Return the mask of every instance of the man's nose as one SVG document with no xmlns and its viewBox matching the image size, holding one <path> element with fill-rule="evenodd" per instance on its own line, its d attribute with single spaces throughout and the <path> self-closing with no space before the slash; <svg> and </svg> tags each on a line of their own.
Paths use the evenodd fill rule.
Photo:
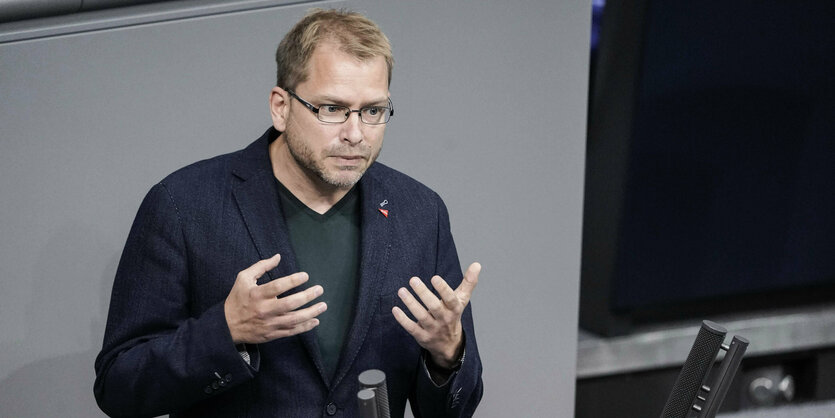
<svg viewBox="0 0 835 418">
<path fill-rule="evenodd" d="M 357 144 L 363 141 L 362 125 L 364 123 L 361 121 L 359 112 L 350 112 L 347 120 L 343 124 L 342 139 L 352 144 Z"/>
</svg>

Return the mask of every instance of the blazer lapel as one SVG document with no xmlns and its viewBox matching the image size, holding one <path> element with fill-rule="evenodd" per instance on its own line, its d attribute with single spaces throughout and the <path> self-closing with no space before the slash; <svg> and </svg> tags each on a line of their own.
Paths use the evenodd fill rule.
<svg viewBox="0 0 835 418">
<path fill-rule="evenodd" d="M 270 129 L 265 135 L 244 150 L 232 171 L 242 181 L 233 188 L 233 194 L 249 234 L 261 259 L 269 258 L 277 253 L 282 256 L 278 267 L 259 280 L 261 284 L 299 271 L 289 239 L 289 234 L 280 205 L 278 192 L 268 154 L 268 145 L 274 130 Z M 328 384 L 329 379 L 325 374 L 317 338 L 314 330 L 297 335 L 305 347 L 325 385 Z M 291 294 L 301 289 L 296 288 L 286 294 Z"/>
<path fill-rule="evenodd" d="M 355 308 L 355 315 L 344 347 L 342 351 L 335 375 L 331 387 L 338 385 L 348 372 L 364 342 L 373 318 L 378 312 L 380 293 L 378 284 L 385 273 L 389 247 L 389 225 L 388 216 L 384 216 L 379 210 L 381 204 L 386 198 L 383 185 L 366 172 L 359 183 L 362 201 L 361 206 L 361 253 L 359 286 Z"/>
<path fill-rule="evenodd" d="M 295 262 L 290 244 L 286 239 L 282 239 L 278 237 L 287 237 L 287 228 L 283 218 L 277 193 L 271 173 L 264 172 L 251 177 L 233 189 L 235 199 L 249 234 L 258 252 L 260 259 L 269 258 L 277 253 L 282 255 L 278 268 L 267 272 L 269 280 L 259 279 L 263 283 L 294 272 Z"/>
</svg>

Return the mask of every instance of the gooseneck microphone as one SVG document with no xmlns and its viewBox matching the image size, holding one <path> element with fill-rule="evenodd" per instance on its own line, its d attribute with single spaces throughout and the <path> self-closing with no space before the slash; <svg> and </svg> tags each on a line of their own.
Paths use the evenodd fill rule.
<svg viewBox="0 0 835 418">
<path fill-rule="evenodd" d="M 749 343 L 744 337 L 734 336 L 729 346 L 722 343 L 728 330 L 712 321 L 703 321 L 701 328 L 671 392 L 661 416 L 663 418 L 714 418 L 727 393 Z M 708 384 L 708 378 L 720 349 L 727 351 L 717 371 L 712 373 L 712 382 Z"/>
<path fill-rule="evenodd" d="M 703 406 L 699 409 L 698 405 L 694 405 L 693 410 L 702 411 L 700 417 L 709 418 L 714 418 L 729 389 L 741 362 L 743 356 L 750 342 L 746 338 L 739 336 L 734 336 L 729 346 L 722 346 L 722 349 L 727 351 L 717 373 L 716 377 L 713 381 L 713 388 L 708 394 Z"/>
<path fill-rule="evenodd" d="M 714 362 L 724 340 L 727 330 L 714 322 L 704 320 L 695 341 L 675 383 L 660 418 L 686 418 L 692 407 L 699 391 L 705 385 L 708 373 Z"/>
<path fill-rule="evenodd" d="M 360 389 L 357 395 L 359 406 L 359 416 L 362 418 L 379 418 L 377 411 L 377 406 L 375 393 L 373 389 Z"/>
<path fill-rule="evenodd" d="M 361 373 L 358 378 L 359 382 L 360 390 L 357 395 L 358 399 L 360 418 L 390 418 L 388 395 L 386 383 L 385 373 L 380 370 L 374 369 L 370 369 Z"/>
</svg>

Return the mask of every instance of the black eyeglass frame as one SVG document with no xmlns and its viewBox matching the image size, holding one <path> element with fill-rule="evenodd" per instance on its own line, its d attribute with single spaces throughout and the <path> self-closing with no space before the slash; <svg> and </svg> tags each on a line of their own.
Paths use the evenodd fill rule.
<svg viewBox="0 0 835 418">
<path fill-rule="evenodd" d="M 320 107 L 317 107 L 301 98 L 291 90 L 285 89 L 288 93 L 315 114 L 320 122 L 332 124 L 338 124 L 346 122 L 350 118 L 350 113 L 354 112 L 358 113 L 359 118 L 362 123 L 369 125 L 383 125 L 388 123 L 394 114 L 393 102 L 388 97 L 388 107 L 382 106 L 368 106 L 358 109 L 350 109 L 349 107 L 335 104 L 322 105 L 325 106 L 333 106 L 342 107 L 347 109 L 344 120 L 340 122 L 325 121 L 320 118 Z M 384 118 L 384 121 L 379 123 L 370 123 L 365 121 L 362 117 L 362 111 L 371 107 L 387 108 L 389 112 L 388 118 Z"/>
</svg>

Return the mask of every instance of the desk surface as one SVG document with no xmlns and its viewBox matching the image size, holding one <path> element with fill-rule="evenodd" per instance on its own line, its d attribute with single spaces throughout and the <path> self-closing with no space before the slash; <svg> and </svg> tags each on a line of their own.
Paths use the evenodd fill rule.
<svg viewBox="0 0 835 418">
<path fill-rule="evenodd" d="M 682 365 L 690 350 L 701 325 L 700 321 L 689 321 L 685 323 L 674 323 L 641 327 L 628 336 L 605 338 L 580 329 L 578 345 L 577 379 L 602 376 Z M 728 331 L 727 342 L 733 334 L 742 336 L 751 341 L 745 356 L 775 354 L 800 350 L 835 346 L 835 303 L 810 307 L 759 312 L 713 318 L 707 318 L 724 326 Z"/>
<path fill-rule="evenodd" d="M 798 405 L 789 405 L 780 407 L 772 408 L 751 409 L 746 411 L 718 414 L 717 416 L 723 418 L 810 418 L 831 417 L 835 416 L 835 401 L 823 402 Z"/>
</svg>

